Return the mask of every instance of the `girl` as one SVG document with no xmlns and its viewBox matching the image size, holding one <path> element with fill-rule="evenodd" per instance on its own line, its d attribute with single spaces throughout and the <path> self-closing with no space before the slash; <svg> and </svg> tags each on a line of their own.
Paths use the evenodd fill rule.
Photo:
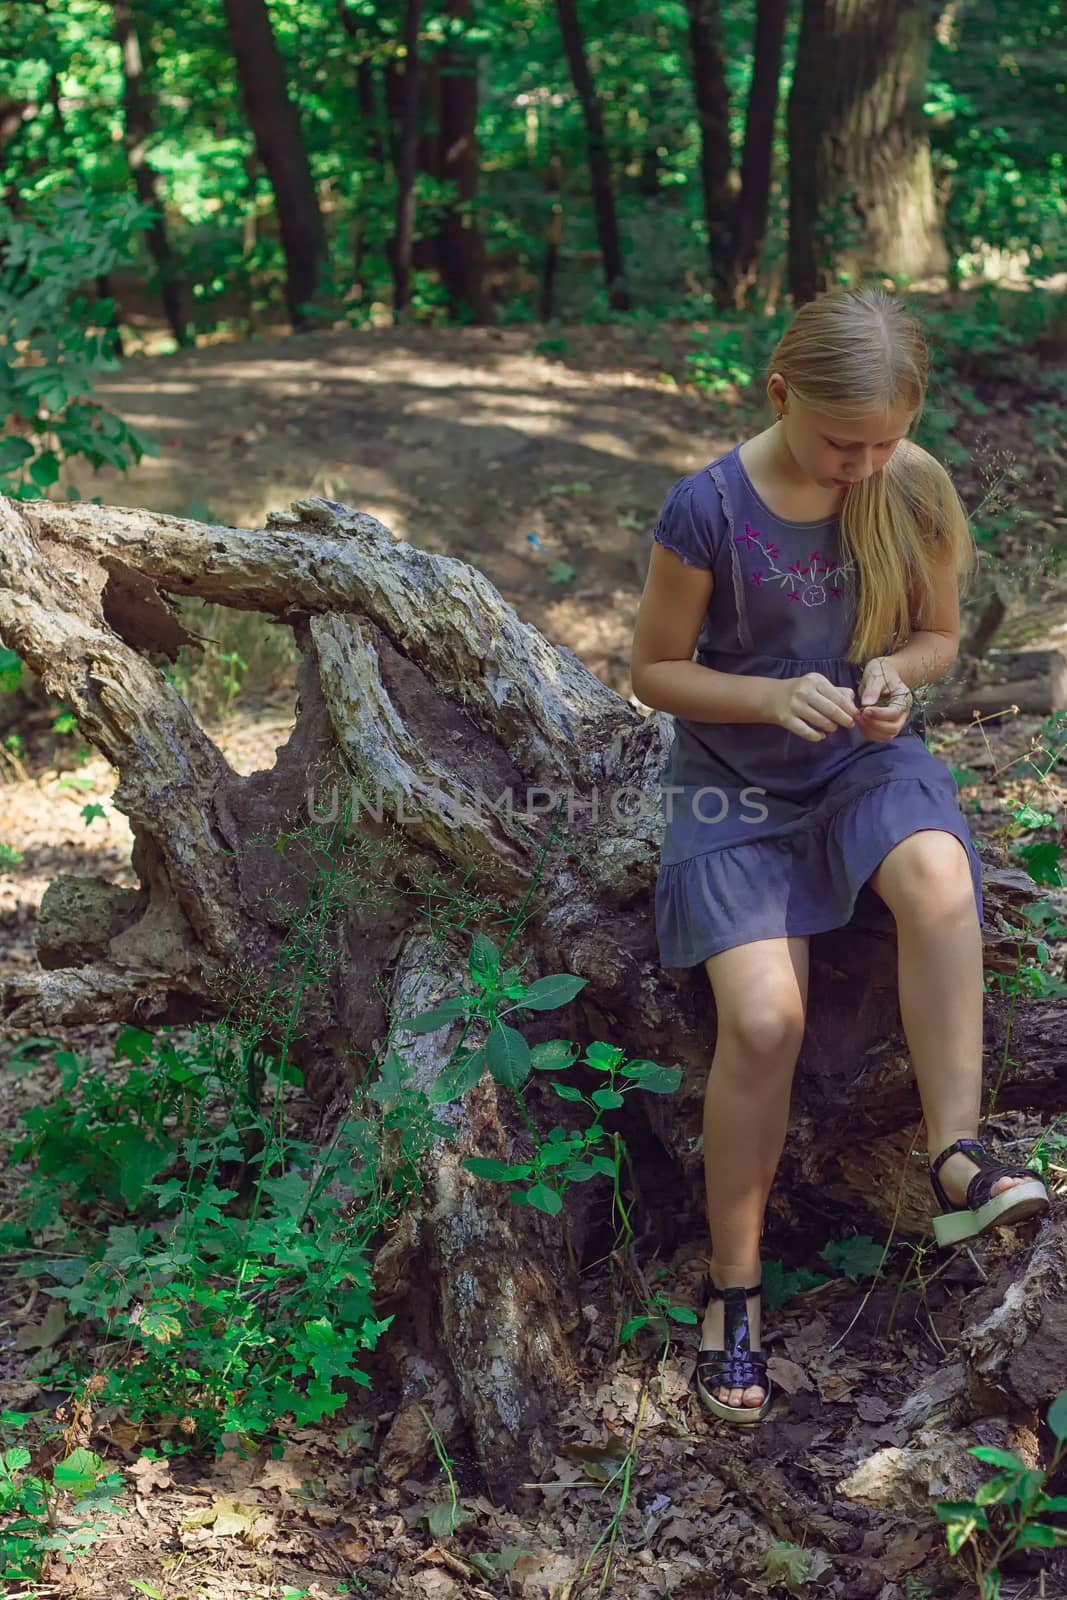
<svg viewBox="0 0 1067 1600">
<path fill-rule="evenodd" d="M 974 549 L 963 507 L 943 467 L 907 437 L 924 404 L 928 357 L 920 326 L 899 301 L 877 288 L 835 291 L 801 307 L 772 354 L 766 391 L 777 419 L 770 427 L 672 486 L 659 517 L 633 640 L 632 683 L 643 704 L 675 714 L 655 915 L 662 965 L 706 967 L 718 1025 L 703 1121 L 708 1221 L 712 1242 L 696 1388 L 704 1405 L 726 1422 L 757 1423 L 771 1406 L 771 1390 L 760 1340 L 760 1242 L 765 1206 L 786 1135 L 792 1077 L 805 1026 L 809 935 L 844 925 L 896 926 L 901 1015 L 925 1115 L 939 1244 L 958 1241 L 1048 1208 L 1046 1189 L 1030 1168 L 995 1164 L 977 1140 L 982 1064 L 982 876 L 949 770 L 928 750 L 911 691 L 944 675 L 958 653 L 960 584 L 973 570 Z"/>
</svg>

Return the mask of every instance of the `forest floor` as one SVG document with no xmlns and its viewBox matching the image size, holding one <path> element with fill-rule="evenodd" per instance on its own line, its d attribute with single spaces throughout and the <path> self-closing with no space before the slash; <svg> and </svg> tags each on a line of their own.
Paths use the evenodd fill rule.
<svg viewBox="0 0 1067 1600">
<path fill-rule="evenodd" d="M 298 1429 L 281 1454 L 181 1454 L 156 1462 L 163 1430 L 133 1423 L 114 1408 L 88 1406 L 70 1436 L 128 1472 L 124 1509 L 71 1565 L 54 1558 L 41 1597 L 119 1600 L 144 1592 L 168 1600 L 328 1600 L 348 1594 L 428 1597 L 520 1595 L 565 1600 L 602 1593 L 634 1600 L 825 1594 L 832 1600 L 964 1600 L 976 1591 L 950 1573 L 941 1536 L 925 1505 L 863 1505 L 838 1487 L 862 1459 L 910 1441 L 900 1409 L 917 1385 L 958 1375 L 952 1352 L 966 1296 L 995 1255 L 1025 1243 L 1024 1235 L 994 1238 L 900 1292 L 899 1269 L 874 1286 L 837 1275 L 764 1318 L 780 1399 L 769 1423 L 732 1432 L 706 1416 L 689 1385 L 697 1333 L 682 1326 L 666 1351 L 647 1333 L 618 1348 L 619 1308 L 600 1269 L 584 1280 L 579 1378 L 559 1420 L 564 1445 L 551 1474 L 503 1506 L 458 1463 L 461 1502 L 470 1519 L 451 1540 L 427 1532 L 426 1512 L 448 1492 L 443 1473 L 420 1465 L 390 1493 L 375 1485 L 374 1442 L 390 1419 L 371 1390 L 322 1427 Z M 400 538 L 478 564 L 522 615 L 628 695 L 628 651 L 655 514 L 671 482 L 763 425 L 763 418 L 680 385 L 692 327 L 564 329 L 566 349 L 536 353 L 536 330 L 397 330 L 258 341 L 130 362 L 102 385 L 106 402 L 155 436 L 162 452 L 128 475 L 79 475 L 80 494 L 252 527 L 297 496 L 319 493 L 378 515 Z M 34 929 L 43 890 L 61 872 L 133 884 L 130 830 L 114 805 L 110 766 L 51 732 L 52 711 L 35 711 L 17 761 L 0 779 L 0 841 L 22 858 L 0 881 L 0 976 L 35 966 Z M 954 473 L 968 504 L 975 504 L 1005 451 L 1020 465 L 1034 513 L 1016 549 L 1009 523 L 996 546 L 1020 582 L 1003 637 L 1008 643 L 1054 640 L 1067 629 L 1062 569 L 1046 580 L 1033 553 L 1034 525 L 1065 533 L 1053 486 L 1063 466 L 1055 442 L 1035 443 L 1020 394 L 1005 380 L 984 392 L 994 420 L 960 426 L 969 461 Z M 934 732 L 931 744 L 965 779 L 963 803 L 975 834 L 1002 833 L 1009 812 L 1027 799 L 1053 818 L 1044 836 L 1062 835 L 1067 799 L 1065 763 L 1038 780 L 1043 718 L 1018 716 Z M 74 1351 L 91 1364 L 82 1329 L 55 1318 L 25 1275 L 0 1287 L 0 1408 L 55 1411 L 51 1370 Z M 212 684 L 200 682 L 206 728 L 239 773 L 270 766 L 293 721 L 293 682 L 284 656 L 269 657 L 227 714 L 209 714 Z M 28 1073 L 0 1075 L 0 1139 L 12 1138 L 20 1115 L 55 1096 L 58 1072 L 43 1055 Z M 1067 1597 L 1063 1552 L 1042 1563 L 1030 1556 L 1005 1575 L 1004 1600 Z M 634 1471 L 607 1585 L 599 1584 L 606 1545 L 586 1563 L 620 1505 L 620 1483 L 607 1484 L 635 1434 L 645 1384 Z M 662 1266 L 673 1301 L 696 1305 L 705 1240 L 697 1235 Z M 109 1068 L 118 1027 L 56 1030 L 56 1044 Z M 0 1173 L 0 1218 L 15 1212 L 26 1170 Z M 971 1442 L 1012 1446 L 1011 1429 L 980 1424 Z M 1041 1125 L 1014 1118 L 1012 1135 L 1037 1137 Z M 768 1239 L 768 1255 L 787 1254 L 789 1241 Z M 81 808 L 95 802 L 105 811 L 87 823 Z"/>
</svg>

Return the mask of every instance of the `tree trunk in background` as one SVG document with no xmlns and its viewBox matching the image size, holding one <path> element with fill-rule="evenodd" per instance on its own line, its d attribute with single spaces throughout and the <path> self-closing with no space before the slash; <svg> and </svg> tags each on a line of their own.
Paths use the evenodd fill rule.
<svg viewBox="0 0 1067 1600">
<path fill-rule="evenodd" d="M 420 130 L 420 93 L 419 38 L 421 18 L 421 0 L 407 0 L 405 20 L 405 68 L 402 80 L 403 93 L 399 145 L 397 155 L 397 205 L 393 244 L 394 320 L 399 320 L 409 310 L 411 295 L 412 250 L 415 215 L 415 188 Z"/>
<path fill-rule="evenodd" d="M 442 96 L 441 55 L 439 47 L 433 47 L 433 54 L 422 53 L 419 60 L 418 137 L 415 167 L 416 182 L 419 174 L 425 174 L 436 182 L 442 178 L 441 107 Z M 412 237 L 412 268 L 416 271 L 440 271 L 438 235 L 425 231 L 421 237 Z M 415 202 L 415 232 L 418 224 L 418 206 Z"/>
<path fill-rule="evenodd" d="M 798 304 L 829 288 L 844 273 L 854 277 L 868 268 L 915 277 L 943 270 L 947 262 L 934 193 L 929 147 L 922 113 L 932 22 L 926 0 L 804 0 L 794 79 L 789 102 L 790 200 L 789 281 Z"/>
<path fill-rule="evenodd" d="M 438 240 L 438 258 L 443 282 L 448 292 L 451 319 L 458 320 L 463 316 L 481 326 L 496 321 L 485 283 L 485 251 L 473 208 L 481 170 L 477 132 L 478 114 L 478 49 L 466 40 L 466 30 L 473 17 L 472 0 L 448 0 L 447 13 L 449 20 L 460 24 L 460 31 L 450 31 L 448 43 L 440 59 L 440 115 L 439 130 L 440 176 L 457 184 L 456 198 L 449 204 Z"/>
<path fill-rule="evenodd" d="M 704 211 L 708 240 L 709 264 L 713 298 L 718 309 L 732 304 L 731 279 L 733 252 L 733 199 L 730 182 L 729 102 L 725 76 L 720 0 L 686 0 L 695 104 L 701 132 L 701 171 Z"/>
<path fill-rule="evenodd" d="M 260 158 L 273 187 L 287 267 L 286 299 L 292 326 L 297 329 L 307 324 L 306 305 L 315 298 L 326 247 L 325 230 L 296 107 L 289 98 L 283 64 L 265 0 L 224 0 L 229 32 L 246 111 Z"/>
<path fill-rule="evenodd" d="M 123 75 L 124 139 L 130 172 L 138 199 L 156 214 L 147 234 L 147 243 L 158 273 L 160 294 L 167 320 L 179 345 L 183 346 L 192 343 L 183 308 L 183 295 L 178 265 L 169 241 L 164 214 L 164 202 L 157 174 L 148 161 L 147 150 L 155 131 L 155 109 L 147 80 L 145 54 L 133 6 L 126 0 L 113 0 L 114 33 L 121 52 Z"/>
<path fill-rule="evenodd" d="M 573 83 L 581 103 L 586 127 L 591 186 L 598 238 L 601 250 L 610 306 L 614 309 L 627 310 L 630 306 L 630 298 L 626 286 L 609 157 L 602 111 L 587 60 L 583 35 L 577 11 L 576 0 L 556 0 L 561 32 Z"/>
<path fill-rule="evenodd" d="M 785 28 L 790 0 L 757 0 L 753 72 L 747 108 L 741 175 L 741 191 L 737 205 L 731 271 L 731 302 L 742 310 L 757 279 L 768 219 L 773 157 L 773 146 Z"/>
</svg>

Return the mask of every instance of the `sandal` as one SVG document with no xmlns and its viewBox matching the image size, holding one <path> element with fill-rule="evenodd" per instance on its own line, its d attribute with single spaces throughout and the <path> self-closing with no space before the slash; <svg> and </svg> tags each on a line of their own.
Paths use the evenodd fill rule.
<svg viewBox="0 0 1067 1600">
<path fill-rule="evenodd" d="M 1027 1166 L 995 1163 L 979 1140 L 960 1139 L 943 1151 L 929 1167 L 930 1179 L 943 1214 L 933 1217 L 933 1231 L 939 1245 L 955 1244 L 983 1233 L 992 1227 L 1019 1222 L 1049 1209 L 1049 1197 L 1044 1184 L 1037 1173 Z M 956 1152 L 961 1152 L 981 1167 L 968 1184 L 965 1207 L 961 1208 L 949 1199 L 937 1175 L 944 1163 Z M 993 1185 L 1004 1176 L 1031 1180 L 1013 1186 L 991 1197 Z"/>
<path fill-rule="evenodd" d="M 752 1351 L 746 1301 L 748 1296 L 762 1292 L 762 1280 L 753 1288 L 736 1287 L 717 1289 L 709 1274 L 705 1277 L 703 1307 L 705 1313 L 712 1298 L 724 1300 L 725 1350 L 699 1351 L 695 1372 L 697 1393 L 705 1407 L 722 1420 L 741 1425 L 758 1423 L 766 1416 L 772 1401 L 771 1385 L 767 1372 L 767 1354 L 763 1351 Z M 711 1390 L 721 1387 L 745 1389 L 757 1385 L 765 1390 L 765 1400 L 758 1406 L 732 1407 L 717 1399 Z"/>
</svg>

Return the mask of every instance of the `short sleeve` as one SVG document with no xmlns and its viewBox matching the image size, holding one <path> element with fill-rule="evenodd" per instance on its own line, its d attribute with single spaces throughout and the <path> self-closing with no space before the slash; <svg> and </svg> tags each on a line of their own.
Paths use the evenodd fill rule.
<svg viewBox="0 0 1067 1600">
<path fill-rule="evenodd" d="M 719 498 L 707 471 L 679 479 L 669 491 L 653 530 L 653 540 L 677 553 L 687 564 L 707 570 L 713 570 L 720 529 L 711 504 L 711 498 Z"/>
</svg>

